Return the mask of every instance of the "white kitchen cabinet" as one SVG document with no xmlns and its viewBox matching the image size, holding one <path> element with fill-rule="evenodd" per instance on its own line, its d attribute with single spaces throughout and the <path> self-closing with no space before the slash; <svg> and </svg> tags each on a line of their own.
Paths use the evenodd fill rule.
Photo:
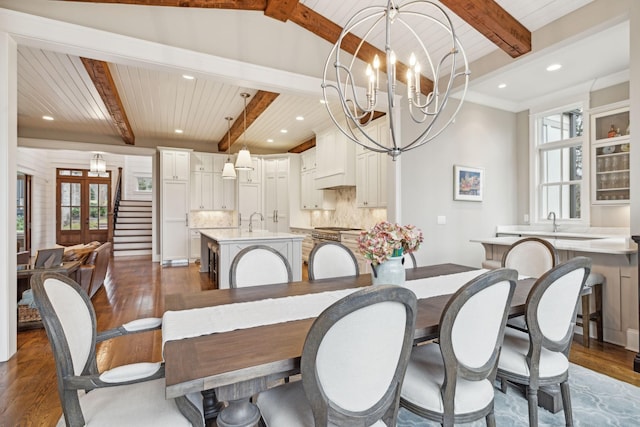
<svg viewBox="0 0 640 427">
<path fill-rule="evenodd" d="M 193 262 L 199 260 L 201 256 L 201 235 L 200 231 L 196 229 L 192 229 L 190 232 L 190 249 L 189 258 L 190 262 Z"/>
<path fill-rule="evenodd" d="M 599 112 L 592 112 L 591 119 L 591 152 L 592 204 L 628 204 L 630 196 L 630 126 L 628 101 L 603 107 Z"/>
<path fill-rule="evenodd" d="M 162 217 L 161 222 L 162 226 L 161 231 L 161 245 L 162 251 L 161 255 L 163 264 L 179 262 L 187 262 L 189 255 L 189 229 L 188 225 L 189 199 L 189 185 L 188 181 L 165 181 L 162 186 L 161 213 Z"/>
<path fill-rule="evenodd" d="M 315 185 L 316 173 L 316 150 L 313 148 L 301 153 L 300 157 L 301 161 L 301 183 L 300 188 L 301 190 L 300 205 L 301 210 L 335 210 L 336 196 L 334 190 L 324 190 L 316 189 Z"/>
<path fill-rule="evenodd" d="M 240 184 L 258 184 L 261 182 L 262 166 L 262 159 L 252 155 L 251 159 L 253 167 L 253 170 L 242 170 L 238 171 L 238 178 Z"/>
<path fill-rule="evenodd" d="M 277 158 L 263 159 L 264 175 L 264 188 L 266 229 L 272 232 L 289 232 L 289 207 L 288 203 L 289 199 L 289 159 L 285 157 L 283 158 Z"/>
<path fill-rule="evenodd" d="M 191 161 L 191 171 L 210 172 L 214 172 L 213 160 L 214 158 L 212 154 L 208 153 L 192 153 L 190 163 Z"/>
<path fill-rule="evenodd" d="M 190 172 L 190 152 L 186 151 L 161 150 L 161 154 L 162 162 L 161 160 L 162 176 L 163 180 L 177 180 L 188 181 Z"/>
<path fill-rule="evenodd" d="M 317 148 L 313 147 L 305 151 L 300 154 L 301 166 L 300 170 L 303 172 L 309 170 L 316 169 L 316 149 Z"/>
<path fill-rule="evenodd" d="M 387 155 L 382 153 L 378 153 L 359 146 L 356 149 L 356 203 L 359 208 L 379 208 L 387 206 L 386 182 L 387 178 Z M 381 119 L 370 124 L 366 129 L 370 136 L 377 141 L 382 141 L 385 146 L 388 142 L 388 130 L 386 124 L 386 120 Z"/>
<path fill-rule="evenodd" d="M 261 205 L 262 207 L 262 192 L 261 185 L 257 183 L 240 183 L 238 193 L 238 226 L 242 229 L 248 229 L 251 214 L 255 212 L 262 212 Z M 254 228 L 259 229 L 264 228 L 257 222 L 254 223 Z"/>
<path fill-rule="evenodd" d="M 355 186 L 355 148 L 356 144 L 350 141 L 337 129 L 332 129 L 319 133 L 316 137 L 316 169 L 315 188 L 320 189 L 331 188 L 343 186 Z"/>
<path fill-rule="evenodd" d="M 224 210 L 231 211 L 235 209 L 236 185 L 237 180 L 222 178 L 222 172 L 227 156 L 225 155 L 214 155 L 213 189 L 213 210 Z"/>
<path fill-rule="evenodd" d="M 189 252 L 189 237 L 188 218 L 190 206 L 190 152 L 160 148 L 160 174 L 163 178 L 161 182 L 160 199 L 160 247 L 162 264 L 182 262 L 188 262 Z"/>
<path fill-rule="evenodd" d="M 335 210 L 336 206 L 336 194 L 335 190 L 320 190 L 315 188 L 315 182 L 316 170 L 314 169 L 301 172 L 301 209 L 306 210 Z"/>
<path fill-rule="evenodd" d="M 191 172 L 191 178 L 190 182 L 191 192 L 191 210 L 214 210 L 214 205 L 213 201 L 214 191 L 213 184 L 214 174 L 211 172 Z"/>
</svg>

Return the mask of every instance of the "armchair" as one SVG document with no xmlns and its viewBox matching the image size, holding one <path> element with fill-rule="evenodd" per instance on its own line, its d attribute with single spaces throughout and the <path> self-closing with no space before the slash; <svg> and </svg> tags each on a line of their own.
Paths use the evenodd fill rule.
<svg viewBox="0 0 640 427">
<path fill-rule="evenodd" d="M 34 298 L 51 344 L 56 364 L 58 388 L 63 414 L 57 426 L 105 425 L 132 426 L 205 426 L 202 411 L 202 397 L 198 394 L 174 399 L 165 399 L 164 367 L 162 363 L 138 363 L 121 366 L 100 373 L 97 368 L 96 343 L 115 337 L 158 329 L 162 323 L 160 318 L 148 318 L 129 322 L 117 328 L 98 333 L 96 329 L 96 317 L 89 297 L 74 280 L 57 273 L 40 273 L 32 276 L 31 282 Z"/>
</svg>

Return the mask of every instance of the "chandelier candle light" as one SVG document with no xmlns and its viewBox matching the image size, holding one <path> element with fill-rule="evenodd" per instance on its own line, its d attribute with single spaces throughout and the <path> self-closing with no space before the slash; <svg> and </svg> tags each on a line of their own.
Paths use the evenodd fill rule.
<svg viewBox="0 0 640 427">
<path fill-rule="evenodd" d="M 423 240 L 423 234 L 421 230 L 412 225 L 402 226 L 398 224 L 382 221 L 369 230 L 361 232 L 358 241 L 358 249 L 365 259 L 371 262 L 373 284 L 393 284 L 402 285 L 405 281 L 405 274 L 403 254 L 407 254 L 418 250 Z"/>
<path fill-rule="evenodd" d="M 244 127 L 243 140 L 244 144 L 242 148 L 238 153 L 235 165 L 235 169 L 240 170 L 253 170 L 253 167 L 249 151 L 246 144 L 246 120 L 247 98 L 251 95 L 247 93 L 241 93 L 240 95 L 244 100 L 244 112 L 243 110 L 244 118 Z"/>
<path fill-rule="evenodd" d="M 234 165 L 231 161 L 230 154 L 231 139 L 230 138 L 230 124 L 233 119 L 232 117 L 225 117 L 228 123 L 228 156 L 223 168 L 222 175 L 222 179 L 236 179 L 236 174 L 235 170 Z"/>
<path fill-rule="evenodd" d="M 325 104 L 333 122 L 350 140 L 370 150 L 389 154 L 394 160 L 403 152 L 422 146 L 442 133 L 455 119 L 465 97 L 470 73 L 465 53 L 456 35 L 451 21 L 443 8 L 431 1 L 414 0 L 401 3 L 395 0 L 389 0 L 386 5 L 372 6 L 360 10 L 348 21 L 325 63 L 322 87 Z M 406 106 L 413 121 L 421 126 L 421 131 L 415 139 L 403 144 L 396 132 L 394 112 L 396 97 L 401 98 L 396 92 L 398 80 L 396 74 L 399 69 L 406 85 Z M 366 125 L 378 116 L 377 112 L 386 109 L 389 126 L 389 138 L 385 135 L 378 139 L 366 132 Z M 441 43 L 439 36 L 444 33 L 443 39 L 451 45 L 441 58 L 435 58 L 418 34 L 425 34 Z M 376 54 L 372 59 L 370 52 L 376 48 L 366 39 L 382 32 L 380 25 L 384 25 L 385 44 L 384 49 L 385 61 Z M 450 111 L 445 111 L 456 82 L 463 84 L 458 105 Z M 381 67 L 386 73 L 387 106 L 379 106 Z M 352 56 L 339 48 L 354 36 L 362 38 Z M 357 58 L 369 61 L 364 72 L 358 71 Z M 331 105 L 331 96 L 337 94 L 340 108 Z M 409 60 L 409 65 L 398 62 L 398 58 L 405 58 Z"/>
</svg>

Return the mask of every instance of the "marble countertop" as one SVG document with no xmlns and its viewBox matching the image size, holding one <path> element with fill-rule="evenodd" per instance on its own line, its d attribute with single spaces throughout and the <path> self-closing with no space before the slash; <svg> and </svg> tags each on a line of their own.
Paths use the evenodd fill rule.
<svg viewBox="0 0 640 427">
<path fill-rule="evenodd" d="M 607 238 L 597 238 L 585 240 L 568 239 L 548 238 L 543 239 L 553 244 L 557 250 L 565 250 L 581 252 L 628 255 L 637 253 L 638 249 L 637 244 L 625 237 L 609 237 Z M 509 246 L 521 238 L 514 236 L 504 236 L 502 237 L 495 237 L 472 239 L 469 241 L 479 243 Z"/>
<path fill-rule="evenodd" d="M 630 229 L 623 227 L 583 227 L 559 225 L 556 232 L 552 231 L 552 225 L 503 225 L 496 227 L 496 234 L 511 234 L 525 236 L 532 236 L 556 238 L 597 239 L 615 237 L 630 237 Z"/>
<path fill-rule="evenodd" d="M 202 235 L 218 242 L 231 242 L 238 241 L 261 240 L 277 240 L 292 239 L 301 240 L 304 238 L 299 234 L 279 232 L 272 232 L 262 229 L 251 231 L 235 228 L 230 229 L 200 229 Z"/>
</svg>

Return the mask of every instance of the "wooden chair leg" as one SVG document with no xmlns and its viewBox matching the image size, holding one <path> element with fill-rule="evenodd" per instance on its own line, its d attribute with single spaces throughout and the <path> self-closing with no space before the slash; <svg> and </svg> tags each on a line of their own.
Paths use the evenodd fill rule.
<svg viewBox="0 0 640 427">
<path fill-rule="evenodd" d="M 529 423 L 530 427 L 538 427 L 538 390 L 527 387 L 527 391 L 526 391 L 528 403 Z"/>
<path fill-rule="evenodd" d="M 560 384 L 564 413 L 566 426 L 570 427 L 573 426 L 572 413 L 572 408 L 571 404 L 570 391 L 568 381 L 566 381 Z"/>
<path fill-rule="evenodd" d="M 492 410 L 492 412 L 486 415 L 486 423 L 487 427 L 496 427 L 495 416 L 494 412 Z"/>
<path fill-rule="evenodd" d="M 581 297 L 582 307 L 582 321 L 583 339 L 583 343 L 584 347 L 589 348 L 590 344 L 589 337 L 590 339 L 590 312 L 589 295 L 584 295 Z"/>
<path fill-rule="evenodd" d="M 603 288 L 602 284 L 596 284 L 593 289 L 594 293 L 595 303 L 595 317 L 596 325 L 597 339 L 599 342 L 603 342 L 603 324 L 602 301 L 602 296 Z"/>
</svg>

